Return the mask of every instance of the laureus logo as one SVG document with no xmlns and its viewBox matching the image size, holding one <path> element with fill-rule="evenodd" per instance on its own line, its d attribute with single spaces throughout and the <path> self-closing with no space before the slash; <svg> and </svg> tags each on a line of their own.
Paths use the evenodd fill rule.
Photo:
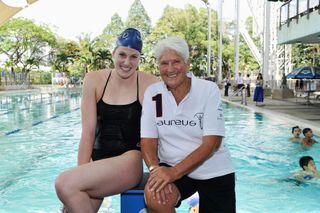
<svg viewBox="0 0 320 213">
<path fill-rule="evenodd" d="M 203 122 L 203 117 L 204 113 L 199 112 L 195 114 L 194 117 L 195 117 L 199 120 L 200 128 L 201 129 L 203 129 L 203 124 L 202 120 Z"/>
</svg>

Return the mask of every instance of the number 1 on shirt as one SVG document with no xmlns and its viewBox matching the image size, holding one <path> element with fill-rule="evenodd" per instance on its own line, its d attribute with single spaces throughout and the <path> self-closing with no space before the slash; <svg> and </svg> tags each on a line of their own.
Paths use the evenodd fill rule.
<svg viewBox="0 0 320 213">
<path fill-rule="evenodd" d="M 152 100 L 155 101 L 156 105 L 156 117 L 162 117 L 162 94 L 158 94 L 154 96 L 153 95 Z"/>
</svg>

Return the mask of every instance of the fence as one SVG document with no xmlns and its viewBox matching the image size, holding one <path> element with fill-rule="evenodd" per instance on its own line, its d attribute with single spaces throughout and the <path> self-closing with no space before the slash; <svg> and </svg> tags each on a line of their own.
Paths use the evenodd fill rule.
<svg viewBox="0 0 320 213">
<path fill-rule="evenodd" d="M 291 20 L 296 19 L 298 22 L 299 16 L 307 15 L 308 19 L 309 17 L 310 11 L 311 13 L 314 9 L 318 9 L 320 14 L 319 5 L 320 7 L 320 0 L 289 0 L 289 1 L 282 5 L 280 9 L 280 27 L 285 24 L 289 25 Z"/>
<path fill-rule="evenodd" d="M 51 84 L 51 79 L 52 74 L 49 72 L 36 71 L 28 73 L 27 77 L 25 77 L 25 73 L 18 73 L 12 72 L 2 71 L 0 75 L 0 86 L 7 86 L 22 85 L 41 84 Z"/>
</svg>

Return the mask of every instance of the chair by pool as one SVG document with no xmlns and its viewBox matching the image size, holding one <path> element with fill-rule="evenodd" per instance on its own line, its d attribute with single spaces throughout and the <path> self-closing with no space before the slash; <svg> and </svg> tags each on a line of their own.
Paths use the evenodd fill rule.
<svg viewBox="0 0 320 213">
<path fill-rule="evenodd" d="M 147 212 L 146 209 L 147 208 L 145 203 L 144 196 L 144 187 L 146 183 L 149 176 L 149 173 L 145 173 L 144 172 L 142 181 L 135 187 L 123 193 L 121 193 L 121 213 L 140 213 Z"/>
</svg>

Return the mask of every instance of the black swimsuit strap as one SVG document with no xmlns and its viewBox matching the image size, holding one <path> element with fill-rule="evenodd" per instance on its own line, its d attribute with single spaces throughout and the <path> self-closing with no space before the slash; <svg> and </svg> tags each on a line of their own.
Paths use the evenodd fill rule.
<svg viewBox="0 0 320 213">
<path fill-rule="evenodd" d="M 137 70 L 137 99 L 139 102 L 139 73 Z"/>
<path fill-rule="evenodd" d="M 111 70 L 110 72 L 105 85 L 104 88 L 102 95 L 100 99 L 101 101 L 103 97 L 108 83 L 112 72 Z"/>
<path fill-rule="evenodd" d="M 112 71 L 110 71 L 110 72 L 105 85 L 103 91 L 102 95 L 100 99 L 101 101 L 103 97 L 108 83 L 111 76 Z M 137 99 L 139 102 L 139 74 L 137 71 Z"/>
</svg>

